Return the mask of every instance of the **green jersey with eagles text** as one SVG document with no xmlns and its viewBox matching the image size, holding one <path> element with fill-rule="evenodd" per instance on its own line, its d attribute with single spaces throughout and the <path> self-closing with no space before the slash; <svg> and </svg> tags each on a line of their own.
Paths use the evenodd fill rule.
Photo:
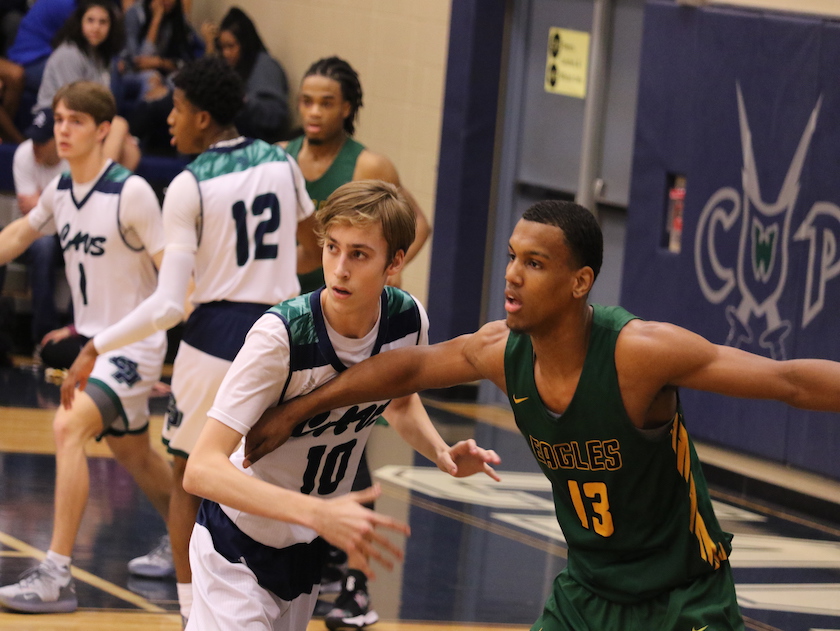
<svg viewBox="0 0 840 631">
<path fill-rule="evenodd" d="M 505 371 L 507 390 L 518 428 L 525 437 L 544 474 L 551 480 L 557 517 L 569 546 L 567 575 L 592 592 L 612 602 L 630 604 L 646 600 L 721 568 L 731 551 L 731 535 L 722 531 L 714 514 L 698 459 L 687 433 L 681 407 L 667 428 L 641 431 L 633 425 L 623 405 L 615 363 L 615 348 L 619 332 L 634 316 L 620 308 L 594 305 L 592 329 L 584 365 L 572 400 L 561 415 L 552 414 L 542 403 L 534 379 L 534 353 L 530 336 L 511 331 L 505 353 Z"/>
<path fill-rule="evenodd" d="M 424 308 L 411 295 L 397 288 L 385 287 L 380 297 L 380 313 L 371 332 L 359 339 L 346 338 L 331 328 L 323 313 L 320 300 L 321 290 L 292 299 L 272 308 L 256 322 L 221 385 L 208 415 L 245 436 L 267 408 L 309 392 L 333 378 L 347 368 L 371 356 L 396 348 L 428 344 L 428 321 Z M 245 473 L 287 489 L 322 497 L 340 496 L 350 491 L 371 428 L 391 400 L 379 400 L 333 410 L 305 420 L 296 426 L 287 442 L 249 467 L 243 468 L 244 446 L 240 447 L 231 457 L 232 464 Z M 249 514 L 222 505 L 222 510 L 241 531 L 260 543 L 276 548 L 310 542 L 317 536 L 315 531 L 301 526 Z"/>
</svg>

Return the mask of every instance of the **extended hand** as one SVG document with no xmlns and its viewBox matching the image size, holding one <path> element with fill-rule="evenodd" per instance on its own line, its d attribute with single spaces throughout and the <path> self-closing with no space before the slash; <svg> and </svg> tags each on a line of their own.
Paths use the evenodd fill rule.
<svg viewBox="0 0 840 631">
<path fill-rule="evenodd" d="M 490 464 L 496 465 L 500 464 L 501 460 L 494 450 L 488 450 L 478 447 L 473 438 L 455 444 L 446 451 L 442 451 L 438 457 L 438 467 L 443 471 L 455 477 L 465 477 L 482 472 L 486 474 L 496 481 L 500 481 L 500 478 Z"/>
<path fill-rule="evenodd" d="M 85 390 L 88 379 L 94 367 L 98 353 L 93 344 L 93 340 L 89 340 L 82 349 L 73 363 L 68 370 L 67 374 L 61 386 L 61 403 L 64 408 L 69 410 L 72 405 L 77 385 L 80 390 Z"/>
<path fill-rule="evenodd" d="M 352 556 L 354 552 L 362 560 L 360 569 L 371 578 L 376 578 L 367 560 L 375 559 L 389 570 L 393 568 L 393 561 L 403 559 L 403 553 L 392 542 L 376 529 L 383 528 L 409 536 L 410 528 L 403 523 L 365 508 L 362 504 L 371 503 L 382 493 L 378 484 L 367 489 L 324 501 L 315 514 L 314 529 L 325 539 L 332 544 L 344 550 Z"/>
</svg>

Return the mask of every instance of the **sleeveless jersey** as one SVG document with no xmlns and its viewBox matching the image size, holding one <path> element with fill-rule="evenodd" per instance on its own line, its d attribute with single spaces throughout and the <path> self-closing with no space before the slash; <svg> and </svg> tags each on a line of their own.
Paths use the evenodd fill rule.
<svg viewBox="0 0 840 631">
<path fill-rule="evenodd" d="M 201 201 L 195 269 L 195 290 L 191 299 L 196 304 L 225 301 L 274 304 L 298 294 L 296 239 L 298 221 L 312 213 L 303 188 L 303 178 L 297 166 L 280 147 L 268 144 L 260 140 L 244 139 L 238 144 L 210 147 L 186 168 L 197 179 Z"/>
<path fill-rule="evenodd" d="M 316 210 L 323 206 L 330 194 L 342 185 L 352 181 L 358 157 L 365 148 L 362 144 L 348 136 L 343 145 L 330 166 L 318 180 L 306 181 L 306 189 L 315 206 Z M 287 152 L 297 160 L 305 137 L 301 136 L 290 141 L 287 146 Z"/>
<path fill-rule="evenodd" d="M 59 178 L 49 219 L 39 228 L 43 232 L 56 231 L 59 237 L 65 263 L 65 271 L 71 292 L 75 327 L 81 335 L 91 337 L 128 314 L 155 290 L 158 275 L 151 257 L 154 252 L 147 252 L 143 243 L 163 249 L 163 234 L 159 208 L 150 207 L 149 211 L 158 214 L 145 235 L 139 235 L 121 221 L 120 196 L 129 177 L 140 179 L 119 164 L 110 163 L 88 194 L 81 201 L 74 198 L 70 173 L 64 173 Z M 42 213 L 45 209 L 39 207 L 32 212 Z"/>
<path fill-rule="evenodd" d="M 556 514 L 569 547 L 567 572 L 575 580 L 600 597 L 628 605 L 647 599 L 715 570 L 729 557 L 731 535 L 722 531 L 713 512 L 705 481 L 679 406 L 669 432 L 649 437 L 632 425 L 622 401 L 615 364 L 615 346 L 619 331 L 634 317 L 621 308 L 595 306 L 589 346 L 577 388 L 565 412 L 559 418 L 543 407 L 534 379 L 534 356 L 530 336 L 511 332 L 505 352 L 506 387 L 518 427 L 526 439 L 543 472 L 552 483 Z"/>
<path fill-rule="evenodd" d="M 330 195 L 339 187 L 353 180 L 357 159 L 365 147 L 351 137 L 347 137 L 342 147 L 331 165 L 319 179 L 311 181 L 306 180 L 306 188 L 315 205 L 316 210 L 322 207 Z M 301 292 L 313 291 L 324 285 L 323 269 L 319 268 L 307 273 L 299 275 L 299 280 L 301 287 Z M 297 160 L 305 137 L 301 136 L 288 142 L 287 151 Z"/>
<path fill-rule="evenodd" d="M 392 349 L 428 343 L 428 319 L 421 305 L 409 293 L 387 286 L 381 295 L 378 326 L 362 340 L 348 340 L 333 333 L 332 338 L 343 340 L 344 347 L 334 347 L 321 306 L 320 290 L 285 302 L 274 307 L 256 323 L 219 390 L 215 403 L 208 415 L 244 433 L 255 423 L 265 408 L 307 393 L 330 380 L 351 365 L 368 357 Z M 371 429 L 391 400 L 378 400 L 333 410 L 303 421 L 294 429 L 288 441 L 247 469 L 242 467 L 244 452 L 242 446 L 230 457 L 235 466 L 247 474 L 287 489 L 320 497 L 334 497 L 349 493 Z M 237 527 L 256 541 L 277 548 L 312 541 L 317 535 L 312 529 L 248 514 L 222 505 L 223 510 Z M 269 341 L 266 352 L 276 364 L 269 366 L 260 359 L 255 342 L 261 336 Z M 273 394 L 263 392 L 267 376 L 278 381 L 272 400 L 260 402 L 260 396 L 267 398 Z M 277 358 L 287 348 L 288 357 Z M 281 364 L 287 374 L 279 374 Z"/>
</svg>

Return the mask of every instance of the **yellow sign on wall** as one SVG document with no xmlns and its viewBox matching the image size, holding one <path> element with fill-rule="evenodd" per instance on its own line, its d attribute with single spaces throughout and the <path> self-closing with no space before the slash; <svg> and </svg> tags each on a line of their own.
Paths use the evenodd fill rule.
<svg viewBox="0 0 840 631">
<path fill-rule="evenodd" d="M 544 87 L 547 92 L 585 99 L 586 94 L 589 53 L 590 34 L 586 32 L 570 30 L 552 26 L 549 30 L 547 53 L 547 58 Z"/>
</svg>

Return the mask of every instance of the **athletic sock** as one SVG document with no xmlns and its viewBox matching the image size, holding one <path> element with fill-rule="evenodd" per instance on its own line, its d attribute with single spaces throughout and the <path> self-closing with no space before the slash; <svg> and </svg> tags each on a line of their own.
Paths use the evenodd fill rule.
<svg viewBox="0 0 840 631">
<path fill-rule="evenodd" d="M 190 614 L 193 600 L 192 587 L 191 583 L 177 583 L 176 586 L 181 615 L 186 619 L 188 619 Z"/>
<path fill-rule="evenodd" d="M 54 564 L 61 572 L 69 571 L 69 567 L 72 559 L 69 556 L 61 555 L 49 549 L 46 556 L 46 559 Z"/>
</svg>

